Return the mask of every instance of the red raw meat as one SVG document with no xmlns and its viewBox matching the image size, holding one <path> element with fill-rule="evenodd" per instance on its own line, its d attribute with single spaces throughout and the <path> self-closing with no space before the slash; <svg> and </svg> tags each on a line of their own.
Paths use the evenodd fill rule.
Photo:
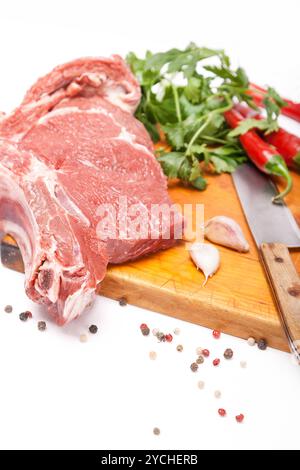
<svg viewBox="0 0 300 470">
<path fill-rule="evenodd" d="M 75 318 L 92 302 L 97 285 L 104 277 L 108 263 L 119 263 L 175 245 L 177 229 L 180 237 L 182 217 L 175 211 L 172 217 L 150 213 L 154 205 L 164 205 L 168 208 L 172 205 L 167 192 L 167 182 L 153 153 L 152 143 L 143 125 L 132 116 L 140 98 L 139 85 L 121 58 L 114 55 L 111 59 L 80 59 L 55 68 L 51 73 L 40 79 L 27 93 L 20 107 L 7 116 L 0 116 L 0 230 L 13 236 L 20 247 L 25 265 L 25 286 L 28 296 L 33 300 L 46 305 L 59 324 L 63 324 Z M 152 219 L 142 236 L 138 238 L 128 233 L 124 239 L 122 220 L 109 225 L 104 235 L 96 231 L 104 217 L 110 221 L 125 200 L 129 208 L 136 204 L 142 213 Z M 139 225 L 135 213 L 127 216 L 128 227 Z M 107 208 L 103 213 L 99 208 Z"/>
</svg>

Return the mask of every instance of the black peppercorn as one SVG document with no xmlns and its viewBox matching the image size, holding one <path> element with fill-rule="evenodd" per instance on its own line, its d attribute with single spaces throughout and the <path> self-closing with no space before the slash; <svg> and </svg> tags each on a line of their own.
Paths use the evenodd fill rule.
<svg viewBox="0 0 300 470">
<path fill-rule="evenodd" d="M 165 342 L 165 337 L 164 333 L 160 332 L 157 334 L 157 338 L 159 342 Z"/>
<path fill-rule="evenodd" d="M 198 369 L 198 364 L 195 362 L 191 364 L 190 369 L 194 372 L 196 372 Z"/>
<path fill-rule="evenodd" d="M 144 336 L 148 336 L 150 334 L 150 330 L 147 326 L 147 328 L 141 329 L 141 331 Z"/>
<path fill-rule="evenodd" d="M 229 348 L 225 350 L 224 354 L 224 358 L 228 360 L 232 358 L 233 357 L 233 353 L 232 349 Z"/>
<path fill-rule="evenodd" d="M 267 348 L 267 341 L 264 339 L 259 339 L 257 343 L 258 348 L 261 350 L 266 350 Z"/>
<path fill-rule="evenodd" d="M 89 328 L 89 332 L 92 334 L 96 334 L 98 331 L 98 327 L 95 325 L 91 325 Z"/>
<path fill-rule="evenodd" d="M 46 322 L 42 321 L 39 321 L 38 324 L 38 330 L 41 331 L 45 331 L 46 329 Z"/>
<path fill-rule="evenodd" d="M 29 319 L 27 318 L 32 318 L 32 316 L 31 312 L 27 311 L 23 312 L 19 315 L 20 320 L 22 321 L 26 321 Z"/>
<path fill-rule="evenodd" d="M 13 309 L 14 308 L 10 305 L 6 305 L 4 309 L 5 312 L 8 313 L 12 313 Z"/>
<path fill-rule="evenodd" d="M 119 305 L 122 306 L 126 306 L 127 304 L 127 299 L 124 297 L 123 297 L 119 299 Z"/>
</svg>

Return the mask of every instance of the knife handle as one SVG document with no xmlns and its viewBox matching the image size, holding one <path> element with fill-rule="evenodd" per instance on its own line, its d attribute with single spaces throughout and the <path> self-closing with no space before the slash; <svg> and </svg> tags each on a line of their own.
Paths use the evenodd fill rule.
<svg viewBox="0 0 300 470">
<path fill-rule="evenodd" d="M 300 361 L 300 278 L 290 256 L 288 248 L 285 245 L 277 243 L 262 243 L 261 250 L 262 260 L 271 285 L 278 308 L 280 314 L 280 318 L 290 343 L 290 346 L 298 361 Z"/>
</svg>

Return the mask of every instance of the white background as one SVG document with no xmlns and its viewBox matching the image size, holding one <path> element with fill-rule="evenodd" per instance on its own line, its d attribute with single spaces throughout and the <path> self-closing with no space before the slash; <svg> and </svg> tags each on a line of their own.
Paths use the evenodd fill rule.
<svg viewBox="0 0 300 470">
<path fill-rule="evenodd" d="M 290 355 L 273 350 L 262 352 L 248 346 L 244 341 L 224 335 L 219 341 L 213 340 L 209 330 L 132 307 L 121 307 L 115 302 L 99 297 L 93 309 L 76 322 L 62 329 L 49 322 L 47 332 L 37 332 L 36 322 L 47 315 L 27 300 L 23 291 L 23 276 L 0 267 L 0 448 L 123 449 L 148 448 L 159 449 L 300 448 L 299 418 L 300 369 L 293 364 Z M 225 48 L 236 64 L 244 66 L 253 81 L 272 84 L 284 94 L 300 100 L 300 75 L 299 34 L 300 3 L 296 0 L 275 1 L 213 0 L 209 2 L 200 0 L 135 2 L 131 1 L 27 1 L 2 2 L 0 9 L 0 42 L 1 46 L 0 109 L 6 112 L 19 103 L 25 91 L 37 77 L 62 62 L 84 55 L 108 55 L 115 52 L 125 56 L 127 51 L 162 50 L 175 46 L 183 47 L 191 40 L 209 47 Z M 197 346 L 209 347 L 213 357 L 221 357 L 226 346 L 235 350 L 233 361 L 223 361 L 218 369 L 213 368 L 209 359 L 195 375 L 189 369 Z M 153 336 L 144 339 L 138 330 L 141 322 L 168 332 L 179 326 L 182 333 L 170 344 L 158 344 Z M 91 322 L 99 325 L 99 332 L 83 345 L 79 340 L 79 335 L 86 332 Z M 28 308 L 32 310 L 35 318 L 23 324 L 17 315 Z M 234 415 L 244 413 L 246 418 L 242 426 L 235 423 Z M 228 418 L 221 419 L 216 412 L 219 407 L 227 408 Z M 14 306 L 14 314 L 4 314 L 3 308 L 8 302 Z M 149 361 L 148 354 L 152 349 L 158 353 L 157 361 Z M 196 387 L 199 379 L 206 381 L 206 387 L 202 392 Z M 222 391 L 222 400 L 214 399 L 213 392 L 217 389 Z M 162 430 L 159 437 L 153 435 L 152 430 L 156 425 Z M 174 347 L 179 343 L 183 344 L 184 352 L 179 354 Z M 249 366 L 244 370 L 239 365 L 240 360 L 246 360 Z"/>
</svg>

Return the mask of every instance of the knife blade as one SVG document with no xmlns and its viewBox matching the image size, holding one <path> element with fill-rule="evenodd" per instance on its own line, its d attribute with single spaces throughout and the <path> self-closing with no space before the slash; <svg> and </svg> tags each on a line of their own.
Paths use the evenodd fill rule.
<svg viewBox="0 0 300 470">
<path fill-rule="evenodd" d="M 286 204 L 272 204 L 272 198 L 279 193 L 270 178 L 260 172 L 252 165 L 247 163 L 239 167 L 233 174 L 233 181 L 249 226 L 259 251 L 266 274 L 271 286 L 278 309 L 283 327 L 287 336 L 292 351 L 300 364 L 300 278 L 289 254 L 288 248 L 300 249 L 300 230 L 292 214 Z"/>
</svg>

